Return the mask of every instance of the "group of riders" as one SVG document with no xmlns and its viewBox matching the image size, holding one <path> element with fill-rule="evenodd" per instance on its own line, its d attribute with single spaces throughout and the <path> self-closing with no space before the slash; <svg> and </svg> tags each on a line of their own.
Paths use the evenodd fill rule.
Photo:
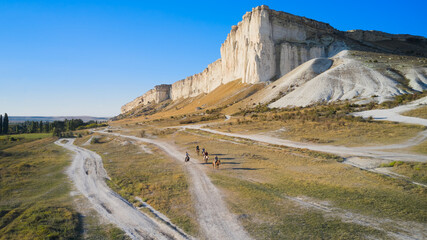
<svg viewBox="0 0 427 240">
<path fill-rule="evenodd" d="M 203 158 L 205 161 L 205 163 L 207 163 L 209 159 L 209 154 L 205 148 L 202 148 L 202 154 Z M 219 168 L 220 163 L 221 163 L 219 158 L 217 157 L 219 156 L 215 156 L 213 163 L 212 161 L 213 167 L 214 168 Z M 186 153 L 185 162 L 188 162 L 190 159 L 190 155 L 187 151 Z M 197 144 L 196 149 L 197 156 L 198 155 L 200 155 L 200 148 Z"/>
</svg>

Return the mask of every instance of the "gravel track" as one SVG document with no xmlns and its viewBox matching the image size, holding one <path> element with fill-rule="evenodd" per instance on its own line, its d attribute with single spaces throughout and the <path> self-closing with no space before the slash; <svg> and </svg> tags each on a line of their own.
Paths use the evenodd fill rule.
<svg viewBox="0 0 427 240">
<path fill-rule="evenodd" d="M 185 165 L 191 179 L 191 190 L 195 199 L 195 205 L 199 223 L 204 236 L 207 239 L 220 239 L 240 240 L 252 239 L 250 237 L 239 223 L 236 216 L 229 212 L 219 190 L 215 187 L 200 166 L 200 164 L 192 161 L 185 163 Z M 155 145 L 176 160 L 184 164 L 185 152 L 185 151 L 180 150 L 174 145 L 153 139 L 143 138 L 115 133 L 103 132 L 100 133 L 113 135 L 147 143 L 150 143 Z"/>
<path fill-rule="evenodd" d="M 54 143 L 69 150 L 74 153 L 72 164 L 68 169 L 67 173 L 74 183 L 75 187 L 89 200 L 93 208 L 103 217 L 120 228 L 133 239 L 189 239 L 189 236 L 185 235 L 182 231 L 175 229 L 168 224 L 152 218 L 144 214 L 123 198 L 108 187 L 104 179 L 110 179 L 103 167 L 102 158 L 97 154 L 89 150 L 73 145 L 74 139 L 60 139 Z"/>
</svg>

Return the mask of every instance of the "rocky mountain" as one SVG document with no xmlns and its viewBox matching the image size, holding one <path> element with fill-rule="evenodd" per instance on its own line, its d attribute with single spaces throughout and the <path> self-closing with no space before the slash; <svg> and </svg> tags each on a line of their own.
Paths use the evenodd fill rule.
<svg viewBox="0 0 427 240">
<path fill-rule="evenodd" d="M 173 101 L 190 98 L 209 93 L 220 86 L 237 80 L 246 84 L 256 84 L 263 83 L 267 86 L 252 97 L 250 103 L 268 103 L 270 107 L 305 106 L 315 103 L 349 99 L 367 99 L 381 101 L 396 95 L 413 91 L 421 91 L 427 89 L 427 39 L 423 37 L 398 34 L 390 34 L 377 31 L 368 31 L 356 30 L 344 32 L 335 29 L 328 24 L 282 12 L 273 10 L 264 5 L 255 8 L 244 15 L 242 21 L 232 28 L 220 50 L 221 58 L 209 65 L 204 71 L 169 85 L 160 85 L 122 107 L 122 115 L 136 108 L 153 103 L 159 103 L 169 99 Z"/>
</svg>

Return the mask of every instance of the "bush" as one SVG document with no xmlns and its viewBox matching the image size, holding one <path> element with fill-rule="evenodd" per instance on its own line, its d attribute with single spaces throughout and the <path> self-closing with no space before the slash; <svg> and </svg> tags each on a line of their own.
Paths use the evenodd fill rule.
<svg viewBox="0 0 427 240">
<path fill-rule="evenodd" d="M 146 131 L 145 130 L 141 130 L 139 133 L 140 137 L 144 138 L 145 136 L 146 138 Z"/>
<path fill-rule="evenodd" d="M 91 144 L 95 144 L 100 143 L 100 138 L 98 137 L 93 137 L 91 141 Z"/>
</svg>

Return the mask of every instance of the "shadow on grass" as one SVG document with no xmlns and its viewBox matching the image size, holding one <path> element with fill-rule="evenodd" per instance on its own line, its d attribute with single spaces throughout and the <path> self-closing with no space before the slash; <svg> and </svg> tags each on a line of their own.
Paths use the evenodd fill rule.
<svg viewBox="0 0 427 240">
<path fill-rule="evenodd" d="M 263 168 L 231 168 L 234 170 L 258 170 Z"/>
</svg>

